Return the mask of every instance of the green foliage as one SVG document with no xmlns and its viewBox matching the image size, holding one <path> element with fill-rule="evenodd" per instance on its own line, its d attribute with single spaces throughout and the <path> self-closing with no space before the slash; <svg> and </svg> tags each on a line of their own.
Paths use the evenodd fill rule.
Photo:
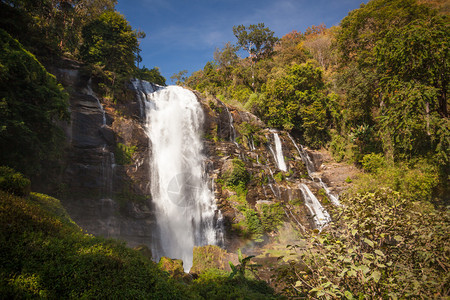
<svg viewBox="0 0 450 300">
<path fill-rule="evenodd" d="M 260 219 L 261 225 L 265 233 L 266 232 L 271 232 L 276 230 L 283 222 L 285 217 L 285 213 L 281 203 L 276 203 L 274 204 L 261 204 L 259 209 L 261 213 L 260 214 Z"/>
<path fill-rule="evenodd" d="M 281 297 L 277 296 L 271 288 L 263 281 L 254 280 L 239 276 L 235 276 L 234 278 L 229 278 L 229 275 L 223 271 L 215 269 L 211 269 L 199 275 L 198 279 L 194 280 L 190 288 L 193 291 L 200 296 L 200 299 L 215 299 L 219 300 L 226 299 L 272 299 L 280 299 Z"/>
<path fill-rule="evenodd" d="M 21 173 L 16 172 L 12 169 L 4 166 L 0 166 L 0 190 L 19 196 L 28 196 L 30 192 L 31 183 L 29 179 L 25 178 Z"/>
<path fill-rule="evenodd" d="M 0 164 L 10 166 L 27 174 L 34 173 L 39 170 L 41 161 L 55 159 L 63 143 L 63 132 L 54 122 L 61 120 L 68 120 L 68 95 L 58 83 L 53 75 L 49 74 L 33 55 L 24 49 L 21 44 L 0 28 Z"/>
<path fill-rule="evenodd" d="M 427 6 L 414 0 L 374 0 L 352 12 L 342 20 L 336 43 L 340 56 L 341 66 L 337 75 L 339 85 L 345 90 L 347 100 L 342 105 L 342 134 L 355 133 L 364 129 L 364 138 L 356 141 L 358 147 L 357 160 L 361 159 L 363 155 L 373 152 L 380 152 L 381 145 L 388 159 L 403 159 L 431 155 L 435 155 L 435 163 L 444 167 L 448 164 L 449 132 L 447 104 L 448 84 L 448 68 L 449 62 L 448 47 L 449 27 L 446 15 L 439 15 Z"/>
<path fill-rule="evenodd" d="M 134 76 L 139 79 L 143 80 L 160 85 L 165 86 L 166 84 L 166 79 L 162 76 L 158 67 L 153 68 L 149 69 L 144 66 L 141 68 L 137 68 Z"/>
<path fill-rule="evenodd" d="M 422 160 L 418 161 L 414 164 L 407 165 L 403 163 L 395 165 L 386 165 L 382 167 L 378 165 L 384 163 L 380 156 L 374 156 L 370 166 L 376 168 L 376 173 L 361 175 L 354 183 L 348 193 L 353 195 L 367 191 L 371 192 L 375 192 L 381 188 L 387 188 L 401 193 L 404 198 L 410 201 L 432 201 L 438 186 L 444 184 L 440 181 L 445 180 L 440 177 L 438 168 L 434 165 Z"/>
<path fill-rule="evenodd" d="M 226 264 L 225 258 L 227 254 L 226 250 L 220 248 L 220 247 L 213 245 L 205 245 L 207 246 L 194 247 L 193 252 L 193 264 L 189 272 L 194 274 L 198 274 L 203 273 L 211 269 L 225 269 L 225 262 Z"/>
<path fill-rule="evenodd" d="M 0 294 L 6 298 L 121 298 L 164 299 L 187 298 L 186 289 L 175 281 L 170 281 L 165 274 L 158 269 L 154 263 L 137 252 L 116 241 L 97 238 L 85 234 L 76 226 L 67 223 L 67 218 L 60 219 L 61 207 L 55 199 L 38 194 L 32 194 L 33 199 L 28 200 L 0 191 L 0 250 L 1 254 L 0 259 Z M 43 206 L 52 210 L 47 211 Z"/>
<path fill-rule="evenodd" d="M 264 56 L 268 56 L 272 53 L 274 45 L 278 40 L 278 38 L 274 37 L 274 32 L 269 29 L 270 28 L 265 27 L 264 23 L 260 23 L 256 25 L 252 24 L 247 27 L 243 25 L 233 26 L 233 33 L 236 37 L 238 41 L 238 45 L 248 52 L 250 56 L 254 54 L 255 60 L 258 60 Z"/>
<path fill-rule="evenodd" d="M 238 250 L 238 260 L 240 264 L 236 265 L 235 265 L 231 262 L 229 262 L 230 268 L 231 266 L 232 271 L 229 277 L 231 279 L 237 275 L 241 278 L 244 278 L 246 273 L 248 270 L 254 274 L 255 274 L 257 266 L 258 267 L 260 267 L 260 265 L 254 264 L 250 264 L 251 259 L 255 257 L 254 255 L 247 256 L 244 258 L 242 254 L 240 247 Z"/>
<path fill-rule="evenodd" d="M 376 45 L 378 73 L 384 74 L 379 86 L 382 96 L 383 105 L 380 118 L 381 129 L 390 135 L 391 146 L 397 154 L 405 154 L 412 156 L 423 154 L 431 150 L 435 153 L 443 165 L 448 163 L 450 137 L 447 104 L 447 95 L 449 91 L 448 76 L 443 75 L 449 73 L 450 58 L 448 48 L 450 41 L 450 28 L 445 17 L 436 17 L 426 20 L 418 20 L 400 28 L 392 28 Z"/>
<path fill-rule="evenodd" d="M 133 156 L 137 149 L 137 146 L 128 146 L 124 144 L 120 143 L 117 143 L 115 150 L 115 160 L 117 164 L 122 165 L 127 165 L 133 163 Z"/>
<path fill-rule="evenodd" d="M 331 140 L 329 143 L 328 148 L 330 151 L 334 159 L 338 162 L 345 161 L 343 160 L 350 161 L 350 162 L 354 160 L 354 150 L 355 152 L 354 146 L 351 142 L 347 141 L 346 138 L 339 134 L 334 130 L 330 130 L 331 136 Z"/>
<path fill-rule="evenodd" d="M 378 170 L 386 165 L 385 159 L 383 154 L 379 154 L 371 153 L 364 156 L 361 162 L 362 166 L 363 169 L 368 172 L 372 173 L 376 173 Z"/>
<path fill-rule="evenodd" d="M 187 70 L 183 70 L 178 73 L 173 74 L 170 78 L 171 78 L 173 82 L 175 79 L 175 84 L 177 85 L 181 85 L 186 81 L 187 77 L 185 75 L 187 74 Z"/>
<path fill-rule="evenodd" d="M 139 48 L 138 45 L 137 34 L 128 23 L 124 16 L 117 12 L 113 11 L 109 11 L 104 13 L 84 27 L 82 31 L 83 41 L 84 41 L 80 51 L 81 56 L 85 62 L 101 66 L 106 70 L 122 74 L 129 74 L 135 67 L 134 65 L 135 55 Z"/>
<path fill-rule="evenodd" d="M 256 211 L 250 208 L 246 208 L 246 209 L 244 213 L 245 219 L 245 223 L 247 231 L 252 237 L 254 239 L 259 240 L 263 233 L 265 232 L 258 214 Z"/>
<path fill-rule="evenodd" d="M 301 264 L 292 264 L 280 271 L 278 279 L 285 280 L 286 292 L 293 296 L 324 298 L 370 299 L 377 298 L 441 298 L 447 295 L 448 274 L 450 246 L 448 237 L 449 225 L 449 212 L 435 210 L 431 205 L 407 200 L 399 193 L 388 189 L 381 189 L 374 193 L 359 194 L 342 200 L 343 206 L 339 207 L 336 212 L 338 216 L 323 233 L 312 233 L 305 236 L 306 246 L 299 247 L 291 246 L 301 257 Z"/>
<path fill-rule="evenodd" d="M 245 187 L 250 180 L 250 175 L 246 169 L 245 164 L 244 162 L 237 158 L 232 159 L 232 168 L 223 174 L 223 178 L 225 185 L 230 187 L 234 187 L 236 188 L 240 186 L 245 188 Z"/>
<path fill-rule="evenodd" d="M 328 113 L 327 105 L 328 99 L 321 91 L 324 85 L 322 77 L 322 71 L 310 63 L 298 65 L 294 64 L 285 72 L 278 77 L 268 81 L 266 88 L 267 97 L 262 105 L 261 110 L 263 114 L 263 119 L 267 121 L 270 127 L 274 127 L 283 128 L 287 130 L 296 129 L 302 131 L 307 144 L 313 147 L 320 147 L 327 141 L 328 137 L 327 129 L 328 123 L 327 117 Z"/>
<path fill-rule="evenodd" d="M 59 218 L 63 222 L 70 225 L 74 225 L 78 227 L 75 223 L 71 218 L 59 200 L 53 197 L 44 194 L 32 192 L 31 191 L 30 196 L 31 203 L 36 204 L 43 210 L 52 214 Z"/>
</svg>

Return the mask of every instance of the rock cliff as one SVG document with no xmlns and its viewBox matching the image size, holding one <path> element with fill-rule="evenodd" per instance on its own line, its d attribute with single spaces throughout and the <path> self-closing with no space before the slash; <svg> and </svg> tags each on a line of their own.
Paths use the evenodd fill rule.
<svg viewBox="0 0 450 300">
<path fill-rule="evenodd" d="M 206 169 L 212 179 L 216 202 L 224 217 L 225 235 L 225 248 L 231 251 L 249 244 L 262 246 L 273 240 L 283 223 L 293 230 L 301 231 L 317 227 L 317 217 L 302 186 L 306 186 L 314 194 L 324 210 L 332 204 L 331 197 L 336 196 L 345 186 L 346 177 L 333 175 L 334 166 L 325 167 L 332 160 L 321 152 L 307 150 L 300 145 L 286 132 L 269 129 L 256 116 L 226 105 L 214 97 L 206 98 L 197 93 L 197 97 L 202 105 L 205 117 L 203 134 Z M 148 138 L 144 130 L 145 115 L 143 99 L 130 84 L 126 104 L 116 104 L 107 99 L 100 98 L 96 93 L 96 83 L 77 62 L 65 61 L 62 67 L 49 69 L 70 92 L 71 123 L 63 125 L 67 136 L 67 146 L 58 183 L 46 191 L 59 197 L 72 217 L 84 230 L 95 235 L 117 238 L 125 241 L 132 247 L 142 244 L 149 246 L 153 243 L 152 229 L 155 221 L 149 185 L 149 155 L 151 151 Z M 241 161 L 250 178 L 240 190 L 227 185 L 226 177 L 233 172 L 233 165 L 236 160 Z M 285 162 L 286 170 L 280 170 L 280 159 Z M 281 143 L 281 149 L 276 149 L 276 135 Z M 253 228 L 252 215 L 258 227 Z"/>
</svg>

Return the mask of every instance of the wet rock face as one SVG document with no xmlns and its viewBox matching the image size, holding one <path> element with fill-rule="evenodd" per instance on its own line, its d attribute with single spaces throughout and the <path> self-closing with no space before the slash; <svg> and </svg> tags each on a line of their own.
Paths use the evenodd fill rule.
<svg viewBox="0 0 450 300">
<path fill-rule="evenodd" d="M 71 122 L 64 127 L 67 137 L 67 146 L 61 178 L 58 184 L 58 196 L 75 222 L 89 233 L 100 236 L 118 238 L 127 242 L 129 246 L 145 245 L 150 246 L 152 240 L 151 229 L 154 224 L 154 216 L 152 212 L 149 190 L 148 172 L 149 142 L 139 119 L 141 113 L 139 105 L 134 97 L 134 91 L 130 90 L 131 98 L 129 104 L 120 108 L 125 112 L 125 116 L 117 117 L 117 110 L 112 103 L 106 102 L 95 94 L 95 85 L 89 77 L 83 74 L 81 66 L 75 61 L 66 61 L 58 68 L 49 69 L 70 92 L 70 104 Z M 118 149 L 118 143 L 137 149 L 130 162 L 120 165 L 116 160 Z M 44 192 L 55 194 L 54 189 L 49 189 Z"/>
</svg>

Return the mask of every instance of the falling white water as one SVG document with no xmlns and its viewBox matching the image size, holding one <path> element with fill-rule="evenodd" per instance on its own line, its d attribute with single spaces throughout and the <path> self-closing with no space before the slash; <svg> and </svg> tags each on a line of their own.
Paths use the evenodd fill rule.
<svg viewBox="0 0 450 300">
<path fill-rule="evenodd" d="M 102 114 L 102 125 L 105 126 L 106 124 L 106 114 L 104 109 L 99 99 L 95 94 L 92 89 L 92 78 L 90 78 L 86 87 L 84 90 L 84 92 L 88 95 L 92 96 L 95 99 Z"/>
<path fill-rule="evenodd" d="M 150 85 L 148 90 L 143 91 L 146 95 L 146 131 L 150 139 L 151 148 L 150 167 L 151 192 L 156 214 L 157 230 L 155 234 L 158 240 L 153 246 L 152 252 L 157 261 L 162 256 L 183 259 L 185 271 L 191 269 L 193 256 L 193 247 L 210 244 L 218 244 L 220 237 L 220 221 L 221 217 L 214 202 L 213 192 L 208 188 L 208 180 L 204 166 L 203 145 L 200 137 L 200 133 L 204 118 L 202 109 L 195 95 L 191 92 L 178 86 L 161 87 L 155 91 Z"/>
<path fill-rule="evenodd" d="M 302 145 L 300 145 L 301 147 L 301 151 L 294 140 L 290 134 L 288 134 L 288 135 L 299 154 L 307 169 L 308 174 L 313 181 L 316 177 L 318 179 L 321 186 L 325 191 L 327 195 L 327 196 L 334 205 L 339 206 L 340 206 L 340 202 L 338 196 L 332 194 L 327 185 L 323 182 L 321 178 L 317 176 L 313 176 L 313 172 L 315 171 L 314 165 L 309 156 L 304 149 Z"/>
<path fill-rule="evenodd" d="M 308 175 L 313 179 L 311 176 L 312 176 L 312 174 L 315 170 L 314 165 L 309 156 L 306 152 L 303 146 L 301 144 L 301 151 L 294 140 L 290 134 L 288 132 L 288 135 L 299 154 L 307 169 Z"/>
<path fill-rule="evenodd" d="M 114 153 L 109 151 L 105 143 L 102 148 L 102 169 L 103 187 L 102 196 L 108 197 L 112 197 L 113 185 L 114 171 L 116 166 L 115 161 Z M 99 99 L 92 89 L 92 78 L 90 78 L 83 92 L 88 95 L 93 97 L 96 101 L 99 109 L 102 115 L 102 127 L 107 127 L 106 120 L 106 113 Z"/>
<path fill-rule="evenodd" d="M 333 195 L 330 191 L 327 185 L 323 182 L 321 178 L 319 176 L 319 182 L 323 189 L 324 189 L 327 196 L 334 205 L 339 206 L 341 205 L 339 200 L 338 197 L 338 196 Z"/>
<path fill-rule="evenodd" d="M 310 211 L 313 217 L 313 221 L 318 229 L 321 230 L 331 219 L 327 211 L 322 206 L 318 200 L 305 183 L 300 183 L 299 187 L 303 195 L 305 202 L 305 204 Z"/>
<path fill-rule="evenodd" d="M 230 132 L 230 141 L 233 142 L 239 149 L 239 145 L 236 141 L 236 132 L 233 124 L 234 122 L 233 116 L 232 115 L 228 108 L 224 103 L 219 100 L 221 103 L 225 108 L 227 112 L 229 118 Z"/>
<path fill-rule="evenodd" d="M 278 169 L 285 172 L 287 171 L 287 167 L 284 159 L 284 155 L 283 154 L 281 141 L 277 132 L 273 132 L 274 138 L 275 147 L 275 151 L 276 153 L 274 155 L 277 165 Z M 270 148 L 272 152 L 273 154 L 273 152 L 272 148 Z"/>
</svg>

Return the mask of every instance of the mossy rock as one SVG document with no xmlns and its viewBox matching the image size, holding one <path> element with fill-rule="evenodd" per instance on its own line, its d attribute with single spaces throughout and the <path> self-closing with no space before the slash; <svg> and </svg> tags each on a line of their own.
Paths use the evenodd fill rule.
<svg viewBox="0 0 450 300">
<path fill-rule="evenodd" d="M 166 257 L 162 256 L 158 264 L 158 267 L 162 270 L 168 272 L 171 277 L 180 278 L 184 277 L 185 275 L 183 264 L 183 261 L 180 259 L 173 259 Z"/>
<path fill-rule="evenodd" d="M 194 247 L 193 252 L 193 265 L 190 270 L 190 274 L 200 274 L 210 269 L 218 269 L 230 271 L 231 270 L 228 263 L 229 257 L 229 253 L 225 250 L 217 246 L 213 245 Z"/>
</svg>

